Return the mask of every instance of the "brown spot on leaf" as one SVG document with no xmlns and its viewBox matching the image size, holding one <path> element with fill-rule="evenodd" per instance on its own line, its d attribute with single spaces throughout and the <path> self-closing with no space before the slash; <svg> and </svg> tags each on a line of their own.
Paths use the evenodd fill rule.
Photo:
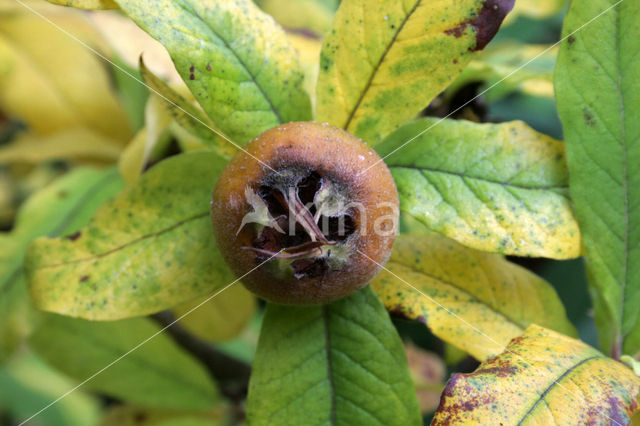
<svg viewBox="0 0 640 426">
<path fill-rule="evenodd" d="M 81 235 L 81 231 L 78 231 L 66 237 L 69 240 L 74 241 L 78 239 Z"/>
<path fill-rule="evenodd" d="M 212 69 L 211 65 L 209 64 L 211 63 L 207 63 L 206 68 L 207 71 L 211 71 Z"/>
<path fill-rule="evenodd" d="M 474 18 L 463 21 L 455 27 L 444 31 L 448 35 L 452 35 L 459 39 L 464 33 L 468 26 L 474 27 L 476 36 L 476 46 L 469 50 L 474 51 L 478 51 L 484 49 L 497 33 L 504 19 L 514 6 L 515 0 L 486 0 L 478 13 Z"/>
<path fill-rule="evenodd" d="M 575 37 L 572 35 L 570 35 L 567 40 L 570 45 L 574 43 L 575 43 Z"/>
<path fill-rule="evenodd" d="M 80 282 L 85 282 L 89 279 L 89 275 L 84 275 L 80 278 Z"/>
<path fill-rule="evenodd" d="M 584 118 L 586 123 L 589 127 L 594 127 L 596 124 L 595 117 L 594 119 L 593 115 L 589 109 L 585 107 L 583 111 Z"/>
</svg>

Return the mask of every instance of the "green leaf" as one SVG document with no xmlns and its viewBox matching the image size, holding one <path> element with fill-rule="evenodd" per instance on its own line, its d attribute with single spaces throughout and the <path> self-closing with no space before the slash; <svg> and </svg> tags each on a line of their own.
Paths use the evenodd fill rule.
<svg viewBox="0 0 640 426">
<path fill-rule="evenodd" d="M 560 259 L 574 258 L 580 255 L 580 232 L 572 211 L 567 188 L 568 179 L 562 143 L 535 131 L 521 122 L 497 124 L 478 124 L 464 121 L 424 119 L 406 125 L 388 137 L 376 150 L 384 158 L 394 177 L 400 196 L 400 208 L 433 230 L 475 249 L 519 256 L 539 256 Z"/>
<path fill-rule="evenodd" d="M 601 16 L 585 29 L 573 34 L 580 26 L 614 4 L 613 0 L 576 0 L 572 2 L 562 33 L 569 37 L 561 46 L 555 78 L 558 106 L 566 137 L 571 196 L 582 232 L 594 302 L 596 322 L 600 335 L 602 347 L 616 357 L 622 353 L 633 354 L 640 349 L 640 170 L 640 84 L 640 45 L 634 41 L 640 39 L 640 5 L 637 1 L 623 2 Z"/>
<path fill-rule="evenodd" d="M 228 137 L 238 143 L 243 144 L 264 131 L 282 123 L 311 119 L 311 112 L 309 99 L 303 88 L 303 75 L 294 50 L 282 29 L 267 15 L 249 0 L 116 0 L 121 8 L 139 25 L 167 48 L 180 74 L 204 110 Z"/>
<path fill-rule="evenodd" d="M 141 57 L 139 62 L 140 70 L 146 84 L 159 94 L 162 97 L 161 104 L 175 121 L 179 125 L 186 131 L 193 136 L 197 138 L 208 148 L 222 156 L 229 159 L 234 155 L 237 150 L 233 143 L 226 140 L 215 133 L 215 126 L 211 121 L 199 108 L 195 106 L 179 93 L 171 87 L 160 78 L 152 73 L 145 65 Z"/>
<path fill-rule="evenodd" d="M 553 73 L 558 49 L 545 45 L 535 45 L 513 42 L 502 42 L 491 46 L 484 50 L 477 58 L 470 62 L 468 66 L 447 89 L 445 96 L 450 99 L 464 86 L 475 83 L 483 83 L 479 90 L 483 92 L 482 97 L 489 103 L 494 102 L 514 93 L 520 92 L 528 95 L 554 99 L 553 80 Z"/>
<path fill-rule="evenodd" d="M 640 401 L 640 378 L 636 377 L 630 369 L 581 342 L 532 324 L 523 335 L 513 340 L 503 353 L 482 363 L 475 372 L 468 374 L 454 374 L 442 395 L 440 405 L 433 420 L 433 425 L 458 424 L 536 424 L 541 425 L 628 424 Z"/>
<path fill-rule="evenodd" d="M 391 258 L 382 272 L 371 283 L 388 310 L 398 315 L 425 323 L 434 335 L 482 360 L 501 352 L 511 339 L 520 335 L 529 324 L 536 323 L 569 335 L 576 335 L 575 329 L 566 316 L 564 308 L 553 287 L 540 278 L 523 268 L 507 261 L 502 256 L 471 250 L 435 233 L 430 235 L 410 236 L 400 236 L 396 239 Z"/>
<path fill-rule="evenodd" d="M 0 406 L 3 412 L 8 414 L 15 420 L 24 420 L 40 410 L 45 406 L 73 387 L 73 383 L 68 379 L 45 364 L 30 351 L 24 351 L 18 356 L 12 358 L 9 363 L 0 368 Z M 38 415 L 36 424 L 47 425 L 83 426 L 98 424 L 100 413 L 100 404 L 97 399 L 86 394 L 80 389 L 70 394 Z"/>
<path fill-rule="evenodd" d="M 87 9 L 91 10 L 100 9 L 117 9 L 118 7 L 114 0 L 46 0 L 51 3 L 64 6 L 73 7 L 81 9 Z"/>
<path fill-rule="evenodd" d="M 0 360 L 10 354 L 26 335 L 30 334 L 35 318 L 35 313 L 29 301 L 23 269 L 24 254 L 27 246 L 34 238 L 45 235 L 52 236 L 69 234 L 88 222 L 95 210 L 122 188 L 122 181 L 115 170 L 111 169 L 105 171 L 91 168 L 77 168 L 35 194 L 24 203 L 16 218 L 14 230 L 8 234 L 0 234 L 0 317 L 4 320 L 0 321 Z"/>
<path fill-rule="evenodd" d="M 322 50 L 317 93 L 317 120 L 343 128 L 373 145 L 408 120 L 413 118 L 453 81 L 474 56 L 473 52 L 483 49 L 496 33 L 503 19 L 513 6 L 514 0 L 462 0 L 455 3 L 420 0 L 393 1 L 379 0 L 344 0 L 338 10 L 331 33 L 326 37 Z"/>
<path fill-rule="evenodd" d="M 114 405 L 105 414 L 99 426 L 219 426 L 227 426 L 230 424 L 229 420 L 229 413 L 230 409 L 216 409 L 211 412 L 204 413 L 198 412 L 157 409 L 144 409 L 139 407 L 128 405 Z"/>
<path fill-rule="evenodd" d="M 125 356 L 127 352 L 155 334 L 160 328 L 148 319 L 140 318 L 109 322 L 93 322 L 49 314 L 39 329 L 32 335 L 30 342 L 35 352 L 57 369 L 82 382 L 113 362 L 109 367 L 86 383 L 86 387 L 142 406 L 172 409 L 183 409 L 206 410 L 212 408 L 218 400 L 217 391 L 204 368 L 181 349 L 166 334 L 159 334 Z"/>
<path fill-rule="evenodd" d="M 247 412 L 249 424 L 297 425 L 342 424 L 418 425 L 422 423 L 413 385 L 407 369 L 407 361 L 402 344 L 382 305 L 370 288 L 366 288 L 345 299 L 320 307 L 293 307 L 268 304 L 250 383 Z"/>
<path fill-rule="evenodd" d="M 226 162 L 212 152 L 197 152 L 171 157 L 155 166 L 98 211 L 88 226 L 69 238 L 37 239 L 27 251 L 26 269 L 32 298 L 39 309 L 93 320 L 110 320 L 153 313 L 203 295 L 230 283 L 234 279 L 217 250 L 209 217 L 209 206 L 212 189 Z"/>
</svg>

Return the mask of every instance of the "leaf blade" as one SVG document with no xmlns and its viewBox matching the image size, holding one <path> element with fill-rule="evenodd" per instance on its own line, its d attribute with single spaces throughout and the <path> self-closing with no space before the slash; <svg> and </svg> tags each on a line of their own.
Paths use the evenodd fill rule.
<svg viewBox="0 0 640 426">
<path fill-rule="evenodd" d="M 640 7 L 636 2 L 623 2 L 604 14 L 587 30 L 570 35 L 561 46 L 555 78 L 559 111 L 566 133 L 571 195 L 583 234 L 591 285 L 594 290 L 596 318 L 602 346 L 618 357 L 622 352 L 633 354 L 640 349 L 640 234 L 637 230 L 640 225 L 640 214 L 636 207 L 640 199 L 640 173 L 634 165 L 640 157 L 640 126 L 639 122 L 640 92 L 636 83 L 640 75 L 640 48 L 626 37 L 639 37 Z M 564 34 L 570 34 L 586 21 L 615 3 L 603 0 L 588 2 L 575 0 L 572 4 L 564 25 Z"/>
<path fill-rule="evenodd" d="M 202 1 L 186 0 L 175 1 L 164 0 L 160 3 L 149 0 L 117 0 L 120 7 L 146 31 L 161 42 L 168 50 L 181 76 L 203 108 L 217 125 L 235 142 L 243 144 L 265 130 L 285 122 L 309 120 L 311 116 L 309 98 L 302 86 L 304 77 L 300 69 L 294 49 L 289 43 L 283 30 L 267 15 L 262 12 L 250 0 L 235 0 L 231 1 L 213 0 Z"/>
<path fill-rule="evenodd" d="M 466 248 L 440 235 L 433 234 L 418 236 L 400 236 L 396 239 L 391 258 L 382 272 L 370 283 L 390 312 L 425 323 L 436 336 L 482 360 L 501 352 L 511 339 L 521 334 L 530 323 L 538 323 L 570 335 L 576 335 L 575 329 L 565 316 L 564 308 L 553 288 L 547 283 L 526 270 L 505 260 L 501 256 L 480 252 Z"/>
<path fill-rule="evenodd" d="M 460 73 L 473 56 L 473 52 L 481 49 L 493 38 L 505 16 L 513 6 L 514 1 L 476 0 L 464 0 L 452 8 L 448 2 L 428 2 L 417 0 L 398 2 L 353 0 L 342 2 L 335 17 L 332 31 L 326 38 L 323 45 L 317 96 L 317 120 L 343 128 L 373 145 L 404 122 L 414 117 Z"/>
<path fill-rule="evenodd" d="M 232 281 L 232 276 L 219 254 L 213 236 L 209 216 L 210 191 L 226 162 L 212 152 L 196 152 L 173 157 L 159 163 L 99 210 L 86 228 L 67 239 L 40 239 L 31 244 L 27 252 L 26 269 L 32 298 L 39 309 L 93 320 L 111 320 L 153 313 L 205 294 Z"/>
<path fill-rule="evenodd" d="M 49 314 L 43 324 L 31 337 L 30 342 L 35 351 L 49 363 L 66 374 L 78 380 L 84 380 L 123 355 L 127 355 L 87 382 L 86 386 L 146 407 L 203 410 L 211 409 L 217 401 L 217 390 L 202 366 L 181 349 L 166 335 L 153 335 L 160 329 L 147 318 L 138 318 L 109 322 L 93 322 Z M 151 336 L 155 336 L 143 345 L 135 348 Z M 137 349 L 127 354 L 133 348 Z"/>
<path fill-rule="evenodd" d="M 507 424 L 522 424 L 528 422 L 542 424 L 564 424 L 607 423 L 628 424 L 633 413 L 637 408 L 640 391 L 640 378 L 634 376 L 632 371 L 622 364 L 605 357 L 599 352 L 583 343 L 535 325 L 531 325 L 524 335 L 512 341 L 505 352 L 496 357 L 486 361 L 472 374 L 455 374 L 449 382 L 444 392 L 433 425 L 445 424 L 455 418 L 458 422 L 503 422 Z"/>
<path fill-rule="evenodd" d="M 369 287 L 341 301 L 322 307 L 291 307 L 268 305 L 249 390 L 248 420 L 260 424 L 322 424 L 326 423 L 403 425 L 420 423 L 420 414 L 412 383 L 407 370 L 407 363 L 403 347 L 381 304 Z"/>
<path fill-rule="evenodd" d="M 440 121 L 427 118 L 405 125 L 389 136 L 376 150 L 384 158 L 397 184 L 400 197 L 400 208 L 431 229 L 475 249 L 519 256 L 541 256 L 559 259 L 575 258 L 580 255 L 580 232 L 567 195 L 568 179 L 562 143 L 535 131 L 521 122 L 486 124 L 450 120 Z"/>
</svg>

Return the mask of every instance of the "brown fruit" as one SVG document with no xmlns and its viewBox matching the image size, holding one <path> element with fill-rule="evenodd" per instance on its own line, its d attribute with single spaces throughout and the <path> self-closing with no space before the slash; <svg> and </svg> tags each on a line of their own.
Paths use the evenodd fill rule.
<svg viewBox="0 0 640 426">
<path fill-rule="evenodd" d="M 397 228 L 398 214 L 398 194 L 390 172 L 375 152 L 360 140 L 342 130 L 327 125 L 308 122 L 298 122 L 279 126 L 263 133 L 245 147 L 247 152 L 238 153 L 222 173 L 214 190 L 211 208 L 211 215 L 216 241 L 226 261 L 237 276 L 242 276 L 268 259 L 265 263 L 241 279 L 244 285 L 257 295 L 275 303 L 309 305 L 328 303 L 344 297 L 366 285 L 388 259 Z"/>
</svg>

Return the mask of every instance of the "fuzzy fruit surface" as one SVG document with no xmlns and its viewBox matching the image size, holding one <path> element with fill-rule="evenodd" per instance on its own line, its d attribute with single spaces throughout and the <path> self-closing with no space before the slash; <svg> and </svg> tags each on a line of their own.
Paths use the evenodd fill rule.
<svg viewBox="0 0 640 426">
<path fill-rule="evenodd" d="M 304 305 L 324 304 L 340 299 L 365 286 L 389 258 L 398 223 L 398 194 L 390 172 L 377 154 L 362 141 L 342 130 L 328 125 L 309 122 L 297 122 L 279 126 L 265 132 L 245 146 L 246 151 L 237 154 L 222 173 L 214 190 L 211 206 L 211 217 L 216 241 L 226 261 L 236 275 L 240 277 L 260 265 L 257 269 L 242 278 L 243 285 L 257 295 L 274 303 Z"/>
</svg>

